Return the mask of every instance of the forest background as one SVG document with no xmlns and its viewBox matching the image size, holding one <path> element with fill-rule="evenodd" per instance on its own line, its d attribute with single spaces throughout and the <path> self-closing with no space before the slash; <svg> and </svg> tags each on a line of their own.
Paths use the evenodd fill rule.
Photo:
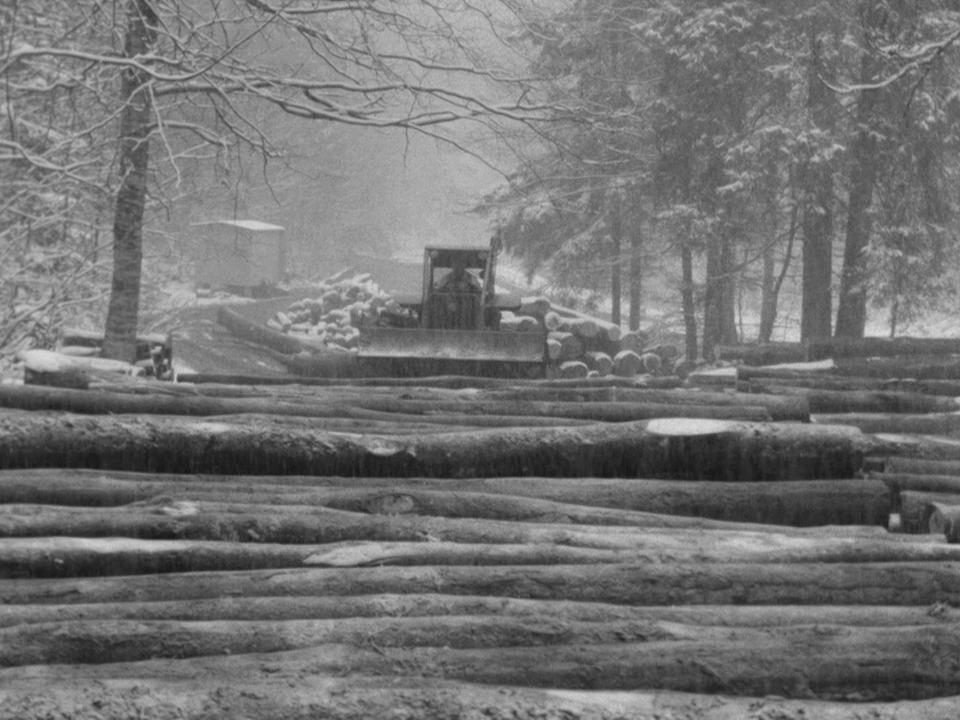
<svg viewBox="0 0 960 720">
<path fill-rule="evenodd" d="M 960 2 L 847 1 L 794 3 L 600 0 L 303 0 L 272 3 L 259 0 L 13 0 L 0 8 L 0 356 L 30 346 L 51 347 L 64 323 L 105 329 L 109 356 L 129 358 L 135 333 L 173 323 L 172 288 L 192 283 L 194 222 L 249 217 L 283 225 L 294 247 L 294 282 L 361 255 L 415 258 L 426 243 L 481 244 L 499 233 L 511 264 L 538 291 L 634 328 L 654 321 L 683 336 L 687 357 L 711 359 L 718 344 L 909 331 L 939 313 L 957 313 L 960 76 L 957 72 Z"/>
</svg>

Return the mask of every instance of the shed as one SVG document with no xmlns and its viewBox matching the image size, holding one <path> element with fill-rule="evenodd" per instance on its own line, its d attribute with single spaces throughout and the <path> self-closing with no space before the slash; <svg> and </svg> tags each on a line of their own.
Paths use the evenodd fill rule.
<svg viewBox="0 0 960 720">
<path fill-rule="evenodd" d="M 196 244 L 196 282 L 198 286 L 248 292 L 255 288 L 274 287 L 283 280 L 287 271 L 287 248 L 284 227 L 255 220 L 217 220 L 195 223 L 191 226 L 197 229 Z"/>
</svg>

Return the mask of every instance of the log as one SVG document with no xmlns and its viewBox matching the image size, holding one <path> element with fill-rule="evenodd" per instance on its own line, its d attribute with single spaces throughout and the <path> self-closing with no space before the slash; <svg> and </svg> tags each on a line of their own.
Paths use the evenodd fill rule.
<svg viewBox="0 0 960 720">
<path fill-rule="evenodd" d="M 226 306 L 218 307 L 216 321 L 226 328 L 235 335 L 249 342 L 265 346 L 279 353 L 290 355 L 299 353 L 305 349 L 305 345 L 297 338 L 274 330 L 246 318 Z"/>
<path fill-rule="evenodd" d="M 539 478 L 489 478 L 476 480 L 422 479 L 405 484 L 395 480 L 387 485 L 383 479 L 331 478 L 178 476 L 74 470 L 46 470 L 0 471 L 0 503 L 103 506 L 123 505 L 162 496 L 184 501 L 278 505 L 322 506 L 355 512 L 426 515 L 524 521 L 563 521 L 577 524 L 692 527 L 725 527 L 724 523 L 709 523 L 703 519 L 801 527 L 824 525 L 885 525 L 901 486 L 884 475 L 877 479 L 815 480 L 746 483 L 742 482 Z M 685 516 L 700 520 L 683 522 L 669 516 Z M 608 514 L 590 508 L 609 508 Z"/>
<path fill-rule="evenodd" d="M 521 298 L 519 312 L 524 315 L 529 315 L 541 319 L 551 310 L 551 304 L 548 298 L 540 296 L 530 296 Z"/>
<path fill-rule="evenodd" d="M 917 380 L 904 378 L 894 379 L 831 375 L 809 373 L 806 377 L 797 373 L 791 377 L 782 379 L 779 383 L 777 378 L 755 378 L 743 381 L 738 389 L 744 392 L 775 392 L 772 388 L 780 387 L 808 388 L 813 390 L 836 391 L 868 391 L 903 392 L 957 398 L 960 394 L 960 381 L 944 380 Z"/>
<path fill-rule="evenodd" d="M 905 378 L 921 380 L 960 380 L 960 358 L 937 356 L 929 357 L 917 355 L 918 356 L 886 357 L 862 359 L 856 358 L 843 358 L 835 360 L 836 372 L 841 375 L 890 378 Z"/>
<path fill-rule="evenodd" d="M 359 436 L 293 428 L 258 428 L 220 421 L 164 416 L 74 416 L 11 412 L 0 416 L 0 455 L 4 469 L 52 466 L 191 473 L 462 477 L 547 475 L 572 476 L 667 477 L 745 481 L 853 477 L 862 465 L 864 454 L 903 454 L 903 444 L 890 439 L 873 440 L 851 427 L 820 425 L 751 423 L 689 418 L 669 418 L 578 427 L 484 429 L 473 433 L 441 433 L 425 436 Z"/>
<path fill-rule="evenodd" d="M 958 498 L 952 493 L 939 493 L 922 491 L 909 490 L 899 493 L 899 509 L 901 533 L 924 534 L 929 533 L 929 519 L 932 512 L 932 506 L 936 503 L 949 504 Z"/>
<path fill-rule="evenodd" d="M 583 378 L 587 377 L 589 371 L 587 365 L 581 361 L 577 360 L 568 360 L 561 363 L 558 369 L 560 378 Z"/>
<path fill-rule="evenodd" d="M 806 349 L 802 343 L 786 342 L 774 343 L 769 343 L 732 345 L 718 345 L 715 351 L 718 360 L 731 361 L 754 366 L 761 366 L 785 363 L 801 362 L 806 360 Z"/>
<path fill-rule="evenodd" d="M 641 352 L 646 342 L 646 338 L 644 334 L 638 331 L 629 331 L 622 334 L 619 341 L 619 350 L 629 350 L 637 353 Z"/>
<path fill-rule="evenodd" d="M 113 574 L 125 572 L 165 572 L 186 570 L 294 566 L 325 563 L 382 564 L 400 563 L 439 564 L 450 562 L 496 563 L 623 562 L 644 559 L 655 563 L 691 559 L 711 559 L 715 561 L 839 562 L 848 559 L 910 560 L 953 559 L 955 553 L 944 547 L 908 542 L 867 528 L 831 529 L 829 535 L 744 526 L 710 530 L 667 521 L 647 526 L 616 526 L 572 525 L 559 522 L 515 522 L 402 515 L 371 515 L 322 509 L 305 510 L 295 506 L 258 506 L 193 501 L 178 501 L 107 509 L 92 509 L 21 505 L 8 505 L 0 519 L 1 536 L 8 538 L 0 552 L 2 574 L 19 577 L 44 574 Z M 310 545 L 348 541 L 367 544 L 320 548 Z M 65 535 L 96 540 L 54 539 Z M 228 543 L 254 543 L 249 547 L 231 547 Z M 488 549 L 474 547 L 485 542 L 497 545 Z M 297 542 L 293 547 L 265 545 Z M 394 543 L 415 543 L 416 548 Z M 193 542 L 159 542 L 185 539 Z M 615 552 L 581 552 L 577 549 Z M 562 548 L 537 547 L 560 544 Z"/>
<path fill-rule="evenodd" d="M 599 351 L 589 351 L 584 353 L 583 360 L 588 368 L 596 371 L 602 376 L 608 375 L 612 372 L 613 366 L 612 358 L 607 353 Z"/>
<path fill-rule="evenodd" d="M 926 516 L 926 533 L 943 535 L 948 543 L 960 543 L 960 506 L 957 499 L 953 499 L 947 502 L 934 501 L 929 504 Z"/>
<path fill-rule="evenodd" d="M 960 476 L 960 460 L 936 460 L 914 457 L 901 457 L 893 456 L 885 459 L 884 464 L 884 472 L 894 474 L 935 475 L 949 475 Z"/>
<path fill-rule="evenodd" d="M 386 617 L 395 618 L 449 616 L 493 616 L 601 623 L 611 622 L 674 623 L 713 627 L 758 628 L 824 624 L 833 625 L 886 627 L 952 624 L 960 620 L 960 610 L 943 605 L 932 608 L 917 606 L 809 605 L 749 605 L 632 606 L 580 601 L 540 600 L 494 596 L 445 595 L 440 593 L 395 595 L 394 594 L 331 596 L 226 597 L 201 600 L 126 602 L 120 603 L 0 605 L 0 629 L 29 624 L 99 620 L 195 621 L 245 620 L 250 621 L 369 618 Z"/>
<path fill-rule="evenodd" d="M 848 425 L 856 427 L 867 433 L 897 433 L 947 435 L 960 431 L 960 413 L 949 412 L 927 413 L 923 414 L 850 412 L 850 413 L 813 414 L 813 421 L 834 425 Z"/>
<path fill-rule="evenodd" d="M 806 341 L 806 360 L 813 361 L 828 358 L 856 358 L 924 355 L 960 355 L 960 339 L 952 338 L 919 338 L 902 336 L 894 338 L 880 337 L 846 338 L 816 338 Z"/>
<path fill-rule="evenodd" d="M 547 358 L 552 361 L 559 361 L 562 351 L 562 345 L 560 341 L 554 338 L 548 337 L 546 341 L 546 350 Z"/>
<path fill-rule="evenodd" d="M 551 331 L 548 335 L 548 353 L 550 345 L 549 341 L 552 340 L 559 344 L 559 350 L 556 358 L 551 357 L 549 358 L 561 361 L 579 359 L 582 355 L 584 351 L 583 342 L 571 332 L 555 331 Z"/>
<path fill-rule="evenodd" d="M 899 493 L 903 491 L 917 491 L 947 494 L 957 494 L 960 499 L 960 477 L 953 475 L 938 475 L 885 472 L 872 475 L 881 480 L 890 488 L 893 511 L 898 511 L 899 505 Z"/>
<path fill-rule="evenodd" d="M 404 648 L 328 643 L 313 647 L 249 656 L 220 653 L 199 661 L 167 660 L 174 667 L 164 668 L 163 659 L 141 661 L 136 664 L 110 663 L 82 665 L 82 676 L 97 685 L 112 678 L 158 678 L 175 676 L 214 677 L 208 668 L 229 666 L 237 674 L 245 656 L 252 665 L 245 673 L 293 676 L 304 672 L 337 675 L 359 672 L 383 677 L 416 676 L 500 685 L 519 682 L 534 687 L 620 690 L 655 689 L 740 695 L 835 699 L 886 700 L 937 698 L 960 692 L 960 674 L 954 664 L 941 660 L 956 655 L 959 631 L 948 627 L 856 628 L 817 626 L 765 637 L 757 631 L 743 630 L 740 636 L 685 641 L 661 640 L 591 644 L 549 645 L 537 644 L 490 648 L 424 646 Z M 17 675 L 8 668 L 0 676 L 7 688 Z"/>
<path fill-rule="evenodd" d="M 639 606 L 688 604 L 897 605 L 960 604 L 960 562 L 921 562 L 835 563 L 658 563 L 538 566 L 439 566 L 363 568 L 325 568 L 177 573 L 94 578 L 14 579 L 0 583 L 0 604 L 62 604 L 215 599 L 230 596 L 296 596 L 430 593 L 441 589 L 445 594 L 500 596 L 548 600 L 590 601 Z"/>
<path fill-rule="evenodd" d="M 0 717 L 4 720 L 46 720 L 52 716 L 83 720 L 127 720 L 131 717 L 153 717 L 158 704 L 181 720 L 232 720 L 240 716 L 270 719 L 311 717 L 320 714 L 328 720 L 388 717 L 408 717 L 423 720 L 445 720 L 477 714 L 527 720 L 558 717 L 597 720 L 628 717 L 664 720 L 725 720 L 754 717 L 759 709 L 766 717 L 833 720 L 953 720 L 960 711 L 960 700 L 953 697 L 911 701 L 875 702 L 828 701 L 777 697 L 746 697 L 662 691 L 616 691 L 523 688 L 512 686 L 491 686 L 421 677 L 368 677 L 353 672 L 345 679 L 320 669 L 310 670 L 313 664 L 299 655 L 281 655 L 273 665 L 264 657 L 239 656 L 231 663 L 218 658 L 204 658 L 177 662 L 157 661 L 138 670 L 129 664 L 129 677 L 120 677 L 124 669 L 118 666 L 107 679 L 108 666 L 65 666 L 57 683 L 50 684 L 49 673 L 19 667 L 0 672 L 5 684 L 0 690 Z"/>
<path fill-rule="evenodd" d="M 960 440 L 948 437 L 908 434 L 879 433 L 872 436 L 872 445 L 864 462 L 875 459 L 882 463 L 888 463 L 891 456 L 904 456 L 929 460 L 954 461 L 960 461 Z"/>
<path fill-rule="evenodd" d="M 496 400 L 458 400 L 450 401 L 397 399 L 385 397 L 365 397 L 354 400 L 356 407 L 387 413 L 396 413 L 411 417 L 428 416 L 438 412 L 457 417 L 459 424 L 466 424 L 472 416 L 544 417 L 615 422 L 669 417 L 712 418 L 737 420 L 764 421 L 773 419 L 762 404 L 751 405 L 731 403 L 716 405 L 688 403 L 678 405 L 622 401 L 610 402 L 552 402 Z M 578 361 L 566 361 L 559 366 L 562 377 L 583 378 L 587 371 L 586 365 Z M 333 411 L 347 413 L 347 409 Z M 377 415 L 377 419 L 389 417 Z"/>
<path fill-rule="evenodd" d="M 446 615 L 397 618 L 379 617 L 273 621 L 255 620 L 212 621 L 99 620 L 41 623 L 0 630 L 0 668 L 27 665 L 85 663 L 121 663 L 163 658 L 172 659 L 227 654 L 272 653 L 341 643 L 356 647 L 395 648 L 437 647 L 501 649 L 520 646 L 557 646 L 575 644 L 611 644 L 619 642 L 653 642 L 723 640 L 731 631 L 707 626 L 684 626 L 673 622 L 610 620 L 600 623 L 565 619 L 484 615 Z M 765 639 L 772 629 L 737 628 L 738 635 L 756 641 Z"/>
<path fill-rule="evenodd" d="M 127 575 L 304 567 L 309 566 L 337 568 L 404 566 L 498 566 L 591 565 L 646 562 L 661 563 L 707 561 L 716 563 L 903 562 L 960 561 L 960 547 L 934 542 L 904 542 L 895 536 L 821 538 L 766 532 L 711 530 L 705 531 L 641 532 L 599 535 L 586 529 L 572 533 L 570 545 L 557 544 L 558 534 L 552 532 L 553 542 L 500 543 L 431 541 L 354 541 L 324 544 L 297 544 L 188 540 L 144 540 L 123 537 L 81 538 L 76 537 L 6 538 L 0 550 L 0 578 L 40 578 Z M 926 533 L 935 497 L 926 497 L 918 525 L 904 532 Z M 535 537 L 549 534 L 530 532 Z"/>
<path fill-rule="evenodd" d="M 824 414 L 853 413 L 950 413 L 960 411 L 960 405 L 955 398 L 926 395 L 918 393 L 886 391 L 819 390 L 766 384 L 758 387 L 751 383 L 751 391 L 762 388 L 766 393 L 779 394 L 800 395 L 808 400 L 811 413 Z"/>
<path fill-rule="evenodd" d="M 660 356 L 653 352 L 645 352 L 640 356 L 640 360 L 644 373 L 648 373 L 652 374 L 660 371 L 662 366 L 662 360 Z"/>
<path fill-rule="evenodd" d="M 628 377 L 636 375 L 644 371 L 644 364 L 640 355 L 630 350 L 622 350 L 615 355 L 613 359 L 613 373 L 618 376 L 623 377 Z"/>
<path fill-rule="evenodd" d="M 649 550 L 624 548 L 579 548 L 547 543 L 501 544 L 436 542 L 380 542 L 358 541 L 324 544 L 298 544 L 189 540 L 147 540 L 125 537 L 86 538 L 82 537 L 47 536 L 26 538 L 6 538 L 0 548 L 0 578 L 74 577 L 298 567 L 353 567 L 399 565 L 543 565 L 624 562 L 639 562 L 650 558 Z M 889 549 L 890 556 L 912 555 L 917 551 L 926 552 L 928 548 L 904 545 Z M 887 553 L 886 549 L 877 547 L 876 552 Z"/>
</svg>

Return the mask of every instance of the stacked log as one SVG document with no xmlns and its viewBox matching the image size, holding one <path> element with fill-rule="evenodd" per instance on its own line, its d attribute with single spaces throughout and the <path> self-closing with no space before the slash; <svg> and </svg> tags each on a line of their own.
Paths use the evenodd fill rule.
<svg viewBox="0 0 960 720">
<path fill-rule="evenodd" d="M 797 392 L 747 393 L 639 387 L 634 379 L 611 376 L 602 382 L 579 379 L 530 381 L 454 378 L 284 386 L 97 384 L 86 390 L 0 387 L 0 491 L 0 718 L 122 718 L 153 713 L 182 718 L 448 716 L 737 717 L 753 714 L 806 717 L 955 717 L 960 708 L 960 673 L 945 658 L 960 652 L 954 605 L 960 601 L 960 547 L 952 542 L 951 465 L 910 466 L 929 456 L 930 438 L 873 436 L 847 424 L 809 423 L 811 404 L 845 417 L 849 408 L 944 415 L 944 401 L 879 393 L 835 400 Z M 938 534 L 891 533 L 885 525 L 911 494 L 927 493 Z M 883 472 L 863 478 L 866 461 L 884 463 Z M 936 469 L 941 479 L 904 479 Z"/>
</svg>

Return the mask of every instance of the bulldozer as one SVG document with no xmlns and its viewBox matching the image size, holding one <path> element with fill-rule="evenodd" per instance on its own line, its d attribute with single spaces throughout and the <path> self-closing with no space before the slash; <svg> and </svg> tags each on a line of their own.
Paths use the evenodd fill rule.
<svg viewBox="0 0 960 720">
<path fill-rule="evenodd" d="M 506 332 L 500 330 L 501 313 L 506 310 L 517 311 L 521 305 L 519 296 L 497 293 L 495 285 L 497 256 L 500 250 L 499 238 L 493 237 L 489 247 L 463 247 L 427 246 L 424 250 L 422 292 L 419 296 L 394 298 L 402 311 L 391 316 L 381 317 L 376 324 L 361 325 L 358 341 L 358 361 L 370 375 L 417 376 L 456 374 L 501 377 L 542 377 L 545 370 L 545 332 Z"/>
</svg>

